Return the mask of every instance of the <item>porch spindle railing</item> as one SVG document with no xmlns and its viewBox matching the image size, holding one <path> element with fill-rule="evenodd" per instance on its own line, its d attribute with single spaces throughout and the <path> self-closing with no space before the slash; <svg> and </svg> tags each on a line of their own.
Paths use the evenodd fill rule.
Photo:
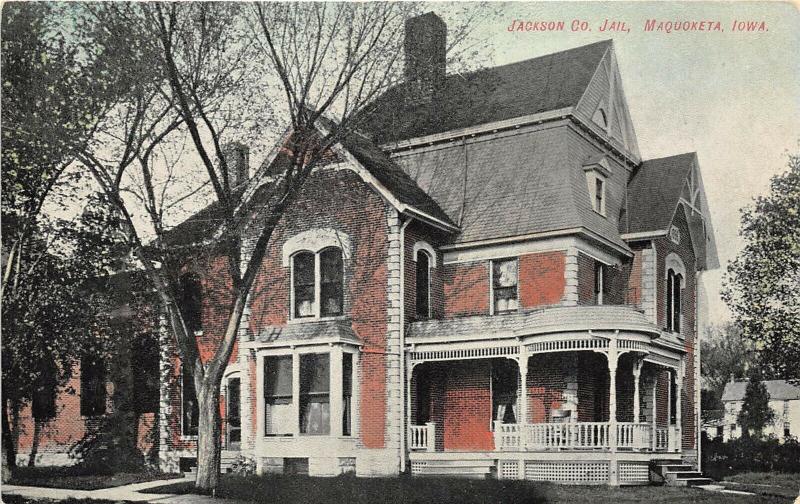
<svg viewBox="0 0 800 504">
<path fill-rule="evenodd" d="M 656 450 L 667 450 L 668 446 L 669 437 L 667 428 L 656 428 L 655 431 L 656 438 L 655 447 Z"/>
<path fill-rule="evenodd" d="M 610 432 L 611 424 L 606 422 L 550 423 L 541 423 L 521 425 L 495 422 L 495 449 L 500 450 L 525 450 L 538 451 L 580 449 L 611 449 Z M 617 448 L 635 450 L 651 449 L 652 425 L 645 423 L 617 423 Z M 666 450 L 666 443 L 664 439 L 662 448 Z M 660 446 L 657 438 L 656 447 Z"/>
<path fill-rule="evenodd" d="M 409 449 L 419 451 L 435 451 L 436 440 L 435 431 L 435 423 L 430 422 L 423 425 L 411 425 L 409 433 Z"/>
</svg>

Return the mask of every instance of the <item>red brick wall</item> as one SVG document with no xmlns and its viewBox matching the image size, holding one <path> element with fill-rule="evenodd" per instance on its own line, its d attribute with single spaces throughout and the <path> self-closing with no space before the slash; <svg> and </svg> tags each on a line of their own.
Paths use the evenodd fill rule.
<svg viewBox="0 0 800 504">
<path fill-rule="evenodd" d="M 562 404 L 563 392 L 567 387 L 566 374 L 566 359 L 564 354 L 536 354 L 529 359 L 526 388 L 527 394 L 528 410 L 527 414 L 529 423 L 550 422 L 550 412 L 554 409 L 558 409 Z"/>
<path fill-rule="evenodd" d="M 680 230 L 681 236 L 680 244 L 676 244 L 667 237 L 661 237 L 653 241 L 657 254 L 657 314 L 659 327 L 666 327 L 666 272 L 665 259 L 671 253 L 676 253 L 682 260 L 686 269 L 685 287 L 682 292 L 682 318 L 681 332 L 685 338 L 686 361 L 685 378 L 683 387 L 682 410 L 683 449 L 691 449 L 695 447 L 696 433 L 696 425 L 694 413 L 694 382 L 696 329 L 695 325 L 696 303 L 696 269 L 695 258 L 688 226 L 684 212 L 680 208 L 675 215 L 673 223 Z"/>
<path fill-rule="evenodd" d="M 444 284 L 444 317 L 452 317 L 474 315 L 485 315 L 489 313 L 489 265 L 484 261 L 478 262 L 446 264 L 442 269 Z"/>
<path fill-rule="evenodd" d="M 492 402 L 490 383 L 490 360 L 470 360 L 451 363 L 432 363 L 424 373 L 426 378 L 430 381 L 430 403 L 431 421 L 436 423 L 437 450 L 493 450 L 493 435 L 490 429 L 491 422 Z"/>
<path fill-rule="evenodd" d="M 602 355 L 588 352 L 579 352 L 578 357 L 578 422 L 591 422 L 606 421 L 609 415 L 608 411 L 608 394 L 609 378 L 606 358 Z"/>
<path fill-rule="evenodd" d="M 629 270 L 630 272 L 627 279 L 627 284 L 626 303 L 639 307 L 641 307 L 642 271 L 642 245 L 632 244 L 630 245 L 634 252 L 634 258 L 630 261 Z"/>
<path fill-rule="evenodd" d="M 561 251 L 522 255 L 519 259 L 519 292 L 520 304 L 522 308 L 531 308 L 558 304 L 563 297 L 565 285 L 565 253 Z"/>
</svg>

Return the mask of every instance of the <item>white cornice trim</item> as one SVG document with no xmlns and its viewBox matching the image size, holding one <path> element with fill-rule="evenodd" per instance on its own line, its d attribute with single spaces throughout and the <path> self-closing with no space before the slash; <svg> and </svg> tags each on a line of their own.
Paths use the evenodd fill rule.
<svg viewBox="0 0 800 504">
<path fill-rule="evenodd" d="M 494 133 L 506 129 L 517 129 L 523 126 L 558 119 L 562 119 L 572 114 L 573 106 L 560 109 L 498 121 L 452 130 L 446 132 L 418 137 L 390 143 L 383 144 L 379 147 L 385 151 L 393 152 L 399 150 L 409 149 L 419 146 L 425 146 L 435 143 L 454 140 L 467 136 L 474 136 L 487 133 Z"/>
<path fill-rule="evenodd" d="M 621 234 L 621 239 L 628 241 L 653 238 L 662 237 L 667 235 L 667 230 L 656 230 L 654 231 L 647 231 L 643 232 L 627 233 Z"/>
</svg>

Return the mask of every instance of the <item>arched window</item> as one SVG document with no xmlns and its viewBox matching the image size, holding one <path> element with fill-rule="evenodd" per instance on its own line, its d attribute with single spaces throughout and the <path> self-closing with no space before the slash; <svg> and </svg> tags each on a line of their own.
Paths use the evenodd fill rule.
<svg viewBox="0 0 800 504">
<path fill-rule="evenodd" d="M 328 317 L 342 315 L 344 311 L 343 292 L 343 263 L 342 250 L 336 247 L 328 247 L 316 253 L 308 251 L 303 251 L 296 253 L 292 256 L 292 288 L 293 318 L 303 318 Z"/>
<path fill-rule="evenodd" d="M 429 254 L 425 251 L 419 250 L 416 256 L 416 313 L 417 319 L 426 319 L 430 317 L 430 266 L 431 262 Z"/>
<path fill-rule="evenodd" d="M 293 255 L 293 282 L 294 304 L 294 318 L 314 317 L 316 311 L 315 306 L 315 255 L 310 252 L 301 252 Z"/>
<path fill-rule="evenodd" d="M 341 250 L 337 248 L 327 248 L 320 253 L 321 273 L 321 316 L 334 316 L 343 314 L 343 263 Z"/>
<path fill-rule="evenodd" d="M 181 313 L 188 330 L 192 333 L 202 330 L 202 286 L 199 277 L 193 273 L 185 273 L 180 278 L 181 293 L 180 306 Z"/>
<path fill-rule="evenodd" d="M 665 260 L 667 270 L 666 277 L 666 329 L 669 331 L 679 333 L 681 329 L 682 301 L 682 288 L 684 287 L 686 271 L 682 261 L 675 253 L 670 253 Z"/>
</svg>

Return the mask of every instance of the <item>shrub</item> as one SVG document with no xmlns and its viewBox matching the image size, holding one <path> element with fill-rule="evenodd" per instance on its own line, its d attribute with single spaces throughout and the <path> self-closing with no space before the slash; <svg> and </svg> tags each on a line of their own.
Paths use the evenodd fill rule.
<svg viewBox="0 0 800 504">
<path fill-rule="evenodd" d="M 241 455 L 239 455 L 231 465 L 231 472 L 236 475 L 241 476 L 245 476 L 254 475 L 256 471 L 256 465 L 255 460 Z"/>
<path fill-rule="evenodd" d="M 704 469 L 715 476 L 724 476 L 731 473 L 755 471 L 786 472 L 791 473 L 800 472 L 800 442 L 795 438 L 790 438 L 782 442 L 775 438 L 759 439 L 751 437 L 744 437 L 724 442 L 720 439 L 708 440 L 704 437 L 702 449 Z"/>
</svg>

